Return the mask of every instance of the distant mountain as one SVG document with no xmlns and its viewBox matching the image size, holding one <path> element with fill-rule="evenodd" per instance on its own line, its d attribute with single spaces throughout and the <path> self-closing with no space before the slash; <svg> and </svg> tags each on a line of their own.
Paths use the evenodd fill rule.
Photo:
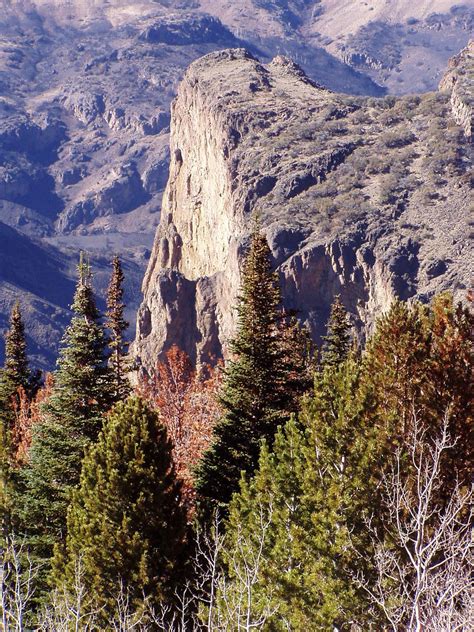
<svg viewBox="0 0 474 632">
<path fill-rule="evenodd" d="M 444 11 L 439 27 L 430 29 L 430 46 L 437 50 L 434 74 L 439 73 L 457 38 L 459 51 L 465 40 L 472 10 L 464 7 L 451 12 L 452 3 L 424 2 L 424 13 L 402 2 L 405 12 L 387 12 L 387 3 L 380 3 L 373 12 L 342 8 L 349 3 L 270 0 L 215 1 L 199 0 L 170 0 L 134 2 L 123 0 L 28 0 L 20 1 L 0 0 L 0 221 L 3 227 L 3 240 L 25 254 L 15 267 L 14 251 L 0 251 L 0 326 L 2 330 L 16 296 L 22 301 L 36 363 L 50 368 L 69 313 L 74 267 L 79 248 L 87 249 L 97 270 L 96 286 L 103 299 L 110 258 L 117 252 L 123 257 L 129 284 L 127 300 L 132 321 L 141 299 L 140 286 L 160 216 L 161 198 L 168 177 L 170 105 L 185 70 L 193 60 L 209 52 L 230 47 L 244 47 L 266 62 L 280 52 L 299 60 L 311 79 L 336 91 L 359 95 L 382 96 L 386 90 L 425 89 L 434 87 L 434 79 L 422 69 L 412 73 L 413 50 L 424 50 L 402 35 L 396 62 L 386 69 L 387 47 L 381 52 L 383 70 L 363 56 L 361 45 L 376 46 L 385 27 L 395 40 L 398 27 L 423 30 L 430 11 Z M 44 288 L 43 272 L 58 291 L 49 295 Z M 395 79 L 405 74 L 413 78 L 409 87 Z M 346 24 L 349 14 L 355 26 L 351 35 Z M 49 262 L 45 271 L 36 263 L 41 261 Z M 58 280 L 54 276 L 50 266 L 57 268 Z"/>
</svg>

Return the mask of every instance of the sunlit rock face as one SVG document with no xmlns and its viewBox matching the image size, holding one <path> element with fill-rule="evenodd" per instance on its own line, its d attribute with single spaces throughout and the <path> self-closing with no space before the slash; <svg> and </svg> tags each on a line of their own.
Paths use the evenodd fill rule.
<svg viewBox="0 0 474 632">
<path fill-rule="evenodd" d="M 148 370 L 162 353 L 174 343 L 182 347 L 199 363 L 226 352 L 227 343 L 235 329 L 235 309 L 241 266 L 254 215 L 258 213 L 280 276 L 285 307 L 298 310 L 299 318 L 307 325 L 316 341 L 323 334 L 333 296 L 340 294 L 358 334 L 363 338 L 395 297 L 427 301 L 433 293 L 449 289 L 462 299 L 469 281 L 472 259 L 468 243 L 469 145 L 459 124 L 453 119 L 449 93 L 435 93 L 419 97 L 377 99 L 349 97 L 333 93 L 312 82 L 292 61 L 279 56 L 266 66 L 241 48 L 209 54 L 191 65 L 180 86 L 172 109 L 169 181 L 163 199 L 162 217 L 143 286 L 144 300 L 139 312 L 134 353 Z"/>
<path fill-rule="evenodd" d="M 470 12 L 445 0 L 415 3 L 402 0 L 373 2 L 372 12 L 362 1 L 355 9 L 345 0 L 313 2 L 302 0 L 93 0 L 0 0 L 0 221 L 13 231 L 14 242 L 30 241 L 47 260 L 52 252 L 69 284 L 73 283 L 79 248 L 91 253 L 97 291 L 102 301 L 113 254 L 120 253 L 126 269 L 128 319 L 133 322 L 141 300 L 140 287 L 160 216 L 161 200 L 168 177 L 170 106 L 186 68 L 196 59 L 215 50 L 244 47 L 267 65 L 279 52 L 298 61 L 312 80 L 334 91 L 357 95 L 383 96 L 385 92 L 404 93 L 435 88 L 448 57 L 467 43 Z M 52 369 L 59 341 L 70 316 L 71 295 L 46 295 L 34 257 L 23 259 L 27 278 L 36 278 L 36 285 L 25 285 L 20 274 L 13 283 L 7 271 L 6 254 L 0 250 L 0 333 L 5 329 L 10 309 L 18 297 L 24 308 L 34 364 Z M 288 189 L 289 195 L 297 196 L 299 189 L 316 176 L 299 174 Z M 320 170 L 339 160 L 348 148 L 336 149 L 334 155 L 321 156 Z M 272 176 L 258 184 L 255 196 L 272 186 Z M 3 340 L 0 334 L 0 364 L 3 357 Z"/>
</svg>

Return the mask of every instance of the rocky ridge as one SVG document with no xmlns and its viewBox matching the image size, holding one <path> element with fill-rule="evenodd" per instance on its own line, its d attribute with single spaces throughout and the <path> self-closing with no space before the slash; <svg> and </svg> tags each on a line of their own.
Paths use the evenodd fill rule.
<svg viewBox="0 0 474 632">
<path fill-rule="evenodd" d="M 342 96 L 310 82 L 294 63 L 280 56 L 266 66 L 242 48 L 212 53 L 193 63 L 185 74 L 172 108 L 170 175 L 163 201 L 162 216 L 143 286 L 144 300 L 138 314 L 134 353 L 146 371 L 171 344 L 179 344 L 197 362 L 209 361 L 223 354 L 235 325 L 235 305 L 242 255 L 248 242 L 252 215 L 259 213 L 279 273 L 286 307 L 296 309 L 316 341 L 323 333 L 333 295 L 340 293 L 358 333 L 363 337 L 394 298 L 428 300 L 436 291 L 453 290 L 457 298 L 463 298 L 472 273 L 472 254 L 468 241 L 468 217 L 470 146 L 451 114 L 450 94 L 436 93 L 420 96 L 378 99 Z"/>
<path fill-rule="evenodd" d="M 440 84 L 440 90 L 450 91 L 453 116 L 457 123 L 462 127 L 467 138 L 472 141 L 473 130 L 474 102 L 474 40 L 471 40 L 468 46 L 457 55 L 450 60 L 449 69 L 443 78 Z"/>
<path fill-rule="evenodd" d="M 382 97 L 387 87 L 395 93 L 434 87 L 450 53 L 465 44 L 472 13 L 468 6 L 455 8 L 450 0 L 428 0 L 419 6 L 404 0 L 372 0 L 371 4 L 331 0 L 316 2 L 301 0 L 159 0 L 0 0 L 0 222 L 11 229 L 11 243 L 31 243 L 31 252 L 46 259 L 54 252 L 61 270 L 71 283 L 79 247 L 89 251 L 96 274 L 96 288 L 102 298 L 111 254 L 121 253 L 131 286 L 126 298 L 129 319 L 133 321 L 141 299 L 139 289 L 159 219 L 162 193 L 168 179 L 169 153 L 169 109 L 184 71 L 192 61 L 214 50 L 244 46 L 265 63 L 280 53 L 299 61 L 310 80 L 338 92 Z M 52 300 L 38 276 L 36 293 L 20 274 L 12 285 L 6 268 L 10 264 L 6 252 L 0 249 L 0 330 L 4 330 L 12 303 L 19 296 L 26 314 L 35 365 L 51 369 L 69 311 L 70 295 Z M 303 188 L 320 177 L 318 172 L 336 170 L 347 148 L 331 148 L 285 184 L 296 200 Z M 248 194 L 247 205 L 273 184 L 271 175 Z M 22 259 L 26 276 L 33 278 L 39 269 L 34 257 Z M 382 64 L 380 72 L 350 56 L 353 51 Z M 3 356 L 3 339 L 0 335 L 0 364 Z M 430 62 L 418 68 L 419 59 Z M 44 330 L 37 323 L 48 320 Z"/>
</svg>

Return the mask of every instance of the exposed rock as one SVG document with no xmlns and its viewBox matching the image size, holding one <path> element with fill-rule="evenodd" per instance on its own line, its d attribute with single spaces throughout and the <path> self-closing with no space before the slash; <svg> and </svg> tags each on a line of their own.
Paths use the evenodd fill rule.
<svg viewBox="0 0 474 632">
<path fill-rule="evenodd" d="M 219 20 L 210 16 L 188 14 L 190 15 L 176 15 L 163 18 L 153 23 L 144 30 L 140 35 L 140 39 L 148 43 L 159 44 L 184 45 L 210 43 L 221 43 L 229 45 L 236 44 L 237 40 L 233 34 L 226 28 L 222 24 Z"/>
<path fill-rule="evenodd" d="M 323 334 L 333 296 L 339 292 L 360 337 L 366 336 L 377 316 L 387 309 L 394 297 L 428 299 L 435 291 L 458 288 L 457 296 L 461 299 L 473 265 L 467 243 L 468 183 L 466 178 L 468 147 L 457 133 L 446 137 L 445 155 L 433 158 L 429 148 L 443 126 L 449 102 L 443 94 L 384 100 L 350 99 L 315 86 L 293 64 L 281 59 L 266 66 L 242 49 L 212 53 L 193 63 L 184 77 L 172 109 L 170 175 L 163 201 L 162 217 L 143 287 L 144 299 L 138 315 L 134 352 L 145 370 L 152 367 L 162 352 L 177 343 L 196 361 L 208 361 L 226 352 L 226 345 L 234 331 L 236 302 L 242 257 L 248 242 L 252 214 L 258 211 L 279 273 L 286 307 L 297 309 L 301 320 L 306 323 L 316 341 Z"/>
<path fill-rule="evenodd" d="M 337 50 L 342 60 L 349 65 L 371 76 L 377 83 L 388 87 L 391 94 L 402 94 L 415 91 L 422 81 L 425 90 L 435 90 L 449 57 L 458 52 L 459 48 L 467 43 L 474 26 L 474 8 L 466 4 L 448 7 L 446 2 L 412 3 L 414 6 L 394 0 L 384 0 L 378 4 L 386 4 L 386 11 L 381 13 L 378 20 L 374 14 L 372 19 L 358 28 L 354 25 L 343 39 L 338 38 L 326 48 L 332 52 Z M 404 17 L 397 5 L 405 4 L 406 13 Z M 419 18 L 407 16 L 418 13 Z M 340 6 L 345 3 L 337 2 Z M 331 28 L 329 22 L 326 27 Z"/>
<path fill-rule="evenodd" d="M 451 101 L 453 117 L 457 123 L 463 127 L 466 137 L 472 140 L 473 128 L 474 106 L 474 40 L 471 40 L 468 46 L 457 55 L 450 60 L 449 67 L 447 72 L 440 83 L 440 90 L 450 91 L 451 95 Z"/>
<path fill-rule="evenodd" d="M 227 46 L 245 46 L 266 63 L 282 51 L 286 56 L 272 62 L 290 82 L 296 79 L 350 94 L 382 96 L 388 86 L 391 91 L 411 92 L 430 88 L 449 55 L 467 41 L 469 29 L 469 8 L 450 10 L 451 0 L 431 0 L 420 4 L 397 0 L 371 0 L 370 9 L 363 2 L 355 13 L 347 0 L 323 0 L 317 3 L 302 0 L 119 0 L 0 0 L 0 220 L 44 249 L 45 259 L 52 244 L 73 279 L 75 259 L 70 256 L 81 248 L 91 252 L 98 279 L 108 275 L 107 262 L 113 252 L 121 252 L 128 275 L 134 278 L 126 298 L 131 321 L 141 299 L 138 289 L 160 213 L 161 199 L 168 171 L 169 107 L 185 69 L 196 58 Z M 281 173 L 277 172 L 288 147 L 287 141 L 276 151 L 262 151 L 261 173 L 249 173 L 246 183 L 236 183 L 239 208 L 251 208 L 261 200 L 279 200 L 282 185 L 297 176 L 296 188 L 310 186 L 282 204 L 301 203 L 324 183 L 311 184 L 320 159 L 348 143 L 341 130 L 360 106 L 339 102 L 324 114 L 323 134 L 340 134 L 335 145 L 306 155 L 303 161 L 295 154 Z M 357 68 L 341 61 L 338 45 L 369 22 L 375 20 L 396 29 L 395 23 L 403 23 L 402 61 L 391 70 L 373 71 L 364 65 Z M 18 285 L 0 285 L 0 328 L 6 323 L 13 295 L 25 299 L 26 328 L 33 332 L 35 355 L 49 369 L 63 331 L 63 321 L 48 319 L 52 305 L 22 286 L 23 277 L 18 276 Z M 278 134 L 277 116 L 284 132 L 292 118 L 291 108 L 279 107 L 277 113 L 270 107 L 261 111 L 253 129 L 256 136 L 266 129 Z M 245 114 L 233 116 L 223 149 L 232 158 L 243 137 L 248 143 Z M 250 101 L 272 93 L 271 75 L 260 67 L 246 79 Z M 373 193 L 395 198 L 394 214 L 402 214 L 405 193 L 385 184 Z M 197 282 L 196 301 L 211 306 L 214 280 Z M 372 46 L 378 35 L 370 24 L 363 37 Z M 349 158 L 325 177 L 328 184 L 331 180 L 353 158 Z M 211 318 L 207 326 L 213 340 L 220 340 Z M 424 23 L 435 10 L 438 14 L 429 31 Z M 307 79 L 288 57 L 296 59 L 311 79 Z M 241 174 L 239 165 L 228 162 L 230 172 Z M 188 160 L 176 147 L 176 163 Z M 420 20 L 419 24 L 406 25 L 408 15 Z M 419 59 L 430 61 L 414 73 Z M 127 164 L 135 164 L 136 173 L 127 174 Z M 227 81 L 228 92 L 242 89 Z M 46 319 L 46 336 L 41 336 L 41 323 Z M 333 213 L 325 197 L 326 212 Z M 331 120 L 336 130 L 325 128 Z M 97 287 L 103 293 L 105 281 Z"/>
<path fill-rule="evenodd" d="M 99 181 L 96 186 L 97 191 L 89 191 L 87 197 L 62 213 L 58 222 L 58 226 L 61 231 L 67 232 L 73 230 L 81 224 L 89 224 L 96 218 L 116 214 L 125 213 L 146 201 L 147 196 L 135 163 L 131 162 L 112 169 L 107 176 L 107 182 Z"/>
</svg>

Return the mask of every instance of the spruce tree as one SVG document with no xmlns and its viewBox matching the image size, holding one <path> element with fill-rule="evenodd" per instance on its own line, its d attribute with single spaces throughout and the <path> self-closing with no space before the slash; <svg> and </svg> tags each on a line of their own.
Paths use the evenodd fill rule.
<svg viewBox="0 0 474 632">
<path fill-rule="evenodd" d="M 22 387 L 29 398 L 34 396 L 40 381 L 40 373 L 34 373 L 30 370 L 26 352 L 26 344 L 25 329 L 19 304 L 17 301 L 11 310 L 10 325 L 5 337 L 5 359 L 4 366 L 0 373 L 0 419 L 8 431 L 11 427 L 13 416 L 14 403 L 18 403 L 18 389 Z"/>
<path fill-rule="evenodd" d="M 53 542 L 64 537 L 67 507 L 71 491 L 79 482 L 81 463 L 86 447 L 97 438 L 102 425 L 102 415 L 113 405 L 114 393 L 107 364 L 106 339 L 93 295 L 90 267 L 82 254 L 78 268 L 78 281 L 72 307 L 74 316 L 64 335 L 52 392 L 41 408 L 41 420 L 33 426 L 28 466 L 24 468 L 25 490 L 20 504 L 23 526 L 37 555 L 46 559 L 51 555 Z"/>
<path fill-rule="evenodd" d="M 97 608 L 106 608 L 99 613 L 106 624 L 110 619 L 121 582 L 134 607 L 146 596 L 155 604 L 171 596 L 177 580 L 182 572 L 186 547 L 186 517 L 180 503 L 180 488 L 177 482 L 171 458 L 171 446 L 157 413 L 149 408 L 141 398 L 131 397 L 124 402 L 119 402 L 105 419 L 103 429 L 96 444 L 88 448 L 83 464 L 79 488 L 74 491 L 71 505 L 68 511 L 66 552 L 63 557 L 58 549 L 55 561 L 55 580 L 59 587 L 73 587 L 76 565 L 79 559 L 83 570 L 83 582 L 89 598 Z"/>
<path fill-rule="evenodd" d="M 198 467 L 196 485 L 201 513 L 208 516 L 217 507 L 224 511 L 232 495 L 238 488 L 241 472 L 252 473 L 258 465 L 260 445 L 264 438 L 271 447 L 277 427 L 288 418 L 289 395 L 282 387 L 282 354 L 278 334 L 280 292 L 277 274 L 272 270 L 271 253 L 265 238 L 256 221 L 251 238 L 250 248 L 243 265 L 241 287 L 237 308 L 238 320 L 237 333 L 230 345 L 232 356 L 225 369 L 223 389 L 220 400 L 225 413 L 214 429 L 213 441 Z"/>
<path fill-rule="evenodd" d="M 323 338 L 324 342 L 322 352 L 322 364 L 325 366 L 338 366 L 347 356 L 349 351 L 351 338 L 350 333 L 350 325 L 348 321 L 347 313 L 341 302 L 340 295 L 337 295 L 334 299 L 327 327 L 327 334 Z"/>
<path fill-rule="evenodd" d="M 123 286 L 124 276 L 120 260 L 116 255 L 113 260 L 113 270 L 108 289 L 107 296 L 107 314 L 106 326 L 110 332 L 109 346 L 112 351 L 110 361 L 113 385 L 115 390 L 115 396 L 117 400 L 126 398 L 130 391 L 130 385 L 126 374 L 129 367 L 126 358 L 128 344 L 124 336 L 126 330 L 130 324 L 124 319 Z"/>
<path fill-rule="evenodd" d="M 11 310 L 10 325 L 5 337 L 5 361 L 4 366 L 0 373 L 0 506 L 2 535 L 6 536 L 11 527 L 13 503 L 13 497 L 17 484 L 15 473 L 12 463 L 14 448 L 12 442 L 12 432 L 15 421 L 15 410 L 19 407 L 22 388 L 28 397 L 32 397 L 39 385 L 39 374 L 31 372 L 27 359 L 25 329 L 19 304 L 17 301 Z"/>
<path fill-rule="evenodd" d="M 4 368 L 2 372 L 2 380 L 7 379 L 11 380 L 16 388 L 22 386 L 27 390 L 30 383 L 31 374 L 28 363 L 26 352 L 26 343 L 25 330 L 19 304 L 17 301 L 12 308 L 10 320 L 10 327 L 5 338 L 5 361 Z"/>
</svg>

